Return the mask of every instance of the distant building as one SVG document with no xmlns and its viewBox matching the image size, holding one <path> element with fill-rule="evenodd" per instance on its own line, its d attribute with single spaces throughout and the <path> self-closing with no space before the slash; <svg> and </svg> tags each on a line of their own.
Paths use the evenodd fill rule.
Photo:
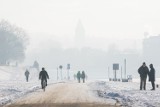
<svg viewBox="0 0 160 107">
<path fill-rule="evenodd" d="M 156 64 L 160 64 L 160 59 L 159 61 L 160 53 L 160 47 L 159 49 L 160 43 L 160 35 L 156 36 L 152 36 L 148 38 L 145 38 L 143 41 L 143 54 L 144 60 L 149 62 L 152 63 Z"/>
<path fill-rule="evenodd" d="M 79 20 L 75 31 L 75 42 L 76 48 L 82 48 L 84 46 L 85 40 L 85 30 L 81 21 L 82 20 Z"/>
</svg>

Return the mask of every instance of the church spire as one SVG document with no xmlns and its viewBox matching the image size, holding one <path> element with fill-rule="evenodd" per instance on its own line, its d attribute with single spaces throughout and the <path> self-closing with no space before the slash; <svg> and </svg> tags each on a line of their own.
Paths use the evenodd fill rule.
<svg viewBox="0 0 160 107">
<path fill-rule="evenodd" d="M 85 41 L 85 30 L 81 21 L 82 20 L 79 20 L 77 26 L 75 30 L 75 39 L 76 45 L 78 48 L 82 48 L 84 44 L 83 44 Z"/>
</svg>

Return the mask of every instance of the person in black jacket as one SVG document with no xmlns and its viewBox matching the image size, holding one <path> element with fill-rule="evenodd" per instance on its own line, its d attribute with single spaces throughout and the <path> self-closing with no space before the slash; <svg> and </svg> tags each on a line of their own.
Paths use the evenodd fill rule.
<svg viewBox="0 0 160 107">
<path fill-rule="evenodd" d="M 86 72 L 82 71 L 81 77 L 83 81 L 84 84 L 85 82 L 85 73 Z"/>
<path fill-rule="evenodd" d="M 28 82 L 29 74 L 30 74 L 28 70 L 26 69 L 25 73 L 26 79 L 27 83 Z"/>
<path fill-rule="evenodd" d="M 79 70 L 77 74 L 78 83 L 80 83 L 81 73 Z"/>
<path fill-rule="evenodd" d="M 155 70 L 152 63 L 151 65 L 150 63 L 150 68 L 149 77 L 149 81 L 151 81 L 152 87 L 151 91 L 152 90 L 155 90 L 155 82 L 154 84 L 155 80 Z"/>
<path fill-rule="evenodd" d="M 42 68 L 42 70 L 39 74 L 39 79 L 41 79 L 41 86 L 43 86 L 43 80 L 45 80 L 46 81 L 46 85 L 47 87 L 47 79 L 49 79 L 48 73 L 45 71 L 45 68 Z M 43 87 L 42 88 L 43 90 Z"/>
<path fill-rule="evenodd" d="M 146 83 L 147 75 L 149 74 L 149 70 L 145 63 L 145 61 L 142 66 L 138 69 L 138 73 L 140 74 L 140 90 L 142 90 L 142 86 L 145 91 L 146 89 Z"/>
</svg>

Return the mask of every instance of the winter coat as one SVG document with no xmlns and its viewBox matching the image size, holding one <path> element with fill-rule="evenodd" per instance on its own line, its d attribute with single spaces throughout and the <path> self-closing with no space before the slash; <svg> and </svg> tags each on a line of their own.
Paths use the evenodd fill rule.
<svg viewBox="0 0 160 107">
<path fill-rule="evenodd" d="M 146 79 L 148 74 L 149 74 L 149 70 L 147 66 L 144 67 L 142 66 L 138 69 L 138 73 L 139 73 L 141 78 L 144 79 Z"/>
<path fill-rule="evenodd" d="M 79 71 L 77 74 L 77 78 L 80 79 L 81 75 L 81 73 Z"/>
<path fill-rule="evenodd" d="M 149 74 L 149 81 L 155 81 L 155 69 L 153 68 L 151 68 Z"/>
<path fill-rule="evenodd" d="M 39 79 L 42 79 L 40 80 L 45 79 L 46 81 L 47 77 L 49 79 L 48 73 L 44 70 L 42 70 L 39 74 Z"/>
<path fill-rule="evenodd" d="M 85 78 L 85 72 L 82 72 L 81 78 Z"/>
<path fill-rule="evenodd" d="M 28 70 L 26 70 L 25 75 L 25 76 L 29 76 L 29 74 L 30 74 Z"/>
</svg>

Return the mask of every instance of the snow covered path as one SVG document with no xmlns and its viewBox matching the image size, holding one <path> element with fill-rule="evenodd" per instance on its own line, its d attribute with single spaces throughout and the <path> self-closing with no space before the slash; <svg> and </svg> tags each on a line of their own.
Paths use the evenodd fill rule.
<svg viewBox="0 0 160 107">
<path fill-rule="evenodd" d="M 39 90 L 35 92 L 30 94 L 23 98 L 18 100 L 13 104 L 9 105 L 9 107 L 31 107 L 35 106 L 42 107 L 79 107 L 112 107 L 114 106 L 109 106 L 109 102 L 101 98 L 98 98 L 90 89 L 87 84 L 81 84 L 72 82 L 69 82 L 65 83 L 60 83 L 48 86 L 45 93 L 43 90 Z"/>
</svg>

